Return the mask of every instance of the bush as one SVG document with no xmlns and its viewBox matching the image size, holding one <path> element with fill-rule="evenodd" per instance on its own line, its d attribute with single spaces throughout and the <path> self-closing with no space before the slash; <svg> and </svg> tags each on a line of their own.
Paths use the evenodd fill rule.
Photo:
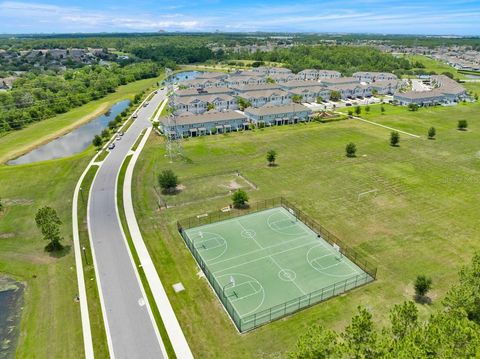
<svg viewBox="0 0 480 359">
<path fill-rule="evenodd" d="M 167 170 L 163 170 L 158 176 L 158 182 L 163 191 L 167 193 L 174 193 L 179 182 L 177 177 L 172 170 L 168 169 Z"/>
<path fill-rule="evenodd" d="M 101 137 L 99 135 L 95 135 L 92 141 L 92 143 L 95 147 L 99 147 L 101 146 L 103 141 Z"/>
<path fill-rule="evenodd" d="M 248 195 L 244 190 L 238 189 L 240 190 L 235 191 L 232 196 L 232 200 L 234 208 L 244 208 L 248 206 L 247 201 L 248 203 Z"/>
<path fill-rule="evenodd" d="M 468 124 L 467 120 L 459 120 L 458 123 L 458 127 L 457 125 L 458 130 L 460 130 L 464 131 L 468 128 Z"/>
<path fill-rule="evenodd" d="M 101 134 L 101 137 L 104 138 L 108 138 L 110 135 L 110 131 L 109 133 L 108 129 L 104 129 Z"/>
<path fill-rule="evenodd" d="M 216 129 L 215 127 L 211 129 L 210 132 L 212 135 L 216 134 L 217 132 L 217 127 Z"/>
<path fill-rule="evenodd" d="M 267 152 L 267 156 L 266 156 L 268 163 L 269 166 L 273 166 L 275 163 L 277 154 L 275 150 L 272 149 Z"/>
<path fill-rule="evenodd" d="M 430 139 L 434 139 L 436 135 L 436 129 L 434 127 L 430 127 L 432 128 L 429 128 L 428 133 L 428 138 Z"/>
<path fill-rule="evenodd" d="M 361 110 L 360 106 L 356 106 L 355 109 L 355 113 L 357 116 L 360 115 L 362 110 Z"/>
<path fill-rule="evenodd" d="M 415 294 L 418 300 L 424 298 L 431 288 L 432 282 L 431 278 L 427 277 L 424 275 L 418 275 L 416 279 L 414 284 Z"/>
<path fill-rule="evenodd" d="M 346 156 L 352 158 L 356 156 L 356 153 L 357 149 L 355 144 L 351 142 L 346 145 Z"/>
<path fill-rule="evenodd" d="M 396 145 L 397 147 L 400 141 L 400 136 L 398 132 L 396 131 L 392 131 L 390 137 L 390 145 L 395 147 Z"/>
<path fill-rule="evenodd" d="M 419 107 L 419 105 L 414 103 L 410 103 L 408 106 L 408 109 L 411 111 L 418 111 Z"/>
</svg>

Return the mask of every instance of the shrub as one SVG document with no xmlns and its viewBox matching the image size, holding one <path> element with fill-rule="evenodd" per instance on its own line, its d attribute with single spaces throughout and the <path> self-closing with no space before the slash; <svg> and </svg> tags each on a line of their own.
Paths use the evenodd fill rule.
<svg viewBox="0 0 480 359">
<path fill-rule="evenodd" d="M 269 166 L 273 166 L 275 163 L 277 154 L 275 150 L 272 149 L 267 152 L 267 158 L 268 164 Z"/>
<path fill-rule="evenodd" d="M 416 279 L 414 284 L 415 294 L 417 298 L 417 299 L 421 299 L 425 297 L 425 296 L 431 288 L 432 282 L 431 278 L 427 277 L 424 275 L 418 275 Z"/>
<path fill-rule="evenodd" d="M 398 146 L 398 145 L 400 141 L 400 136 L 398 132 L 396 131 L 392 131 L 390 137 L 390 142 L 391 146 Z"/>
<path fill-rule="evenodd" d="M 179 183 L 178 178 L 171 169 L 166 169 L 161 172 L 158 176 L 158 182 L 163 191 L 167 193 L 174 193 L 178 184 Z"/>
<path fill-rule="evenodd" d="M 436 135 L 436 131 L 435 127 L 430 127 L 428 131 L 428 138 L 430 139 L 434 139 Z"/>
<path fill-rule="evenodd" d="M 459 120 L 458 123 L 457 127 L 459 131 L 460 130 L 464 131 L 468 128 L 468 124 L 467 120 Z"/>
<path fill-rule="evenodd" d="M 92 141 L 92 143 L 95 147 L 99 147 L 101 146 L 103 141 L 101 137 L 99 135 L 95 135 Z"/>
<path fill-rule="evenodd" d="M 355 144 L 351 142 L 346 145 L 346 156 L 349 157 L 355 157 L 357 149 Z"/>
<path fill-rule="evenodd" d="M 248 194 L 243 190 L 239 189 L 233 193 L 232 198 L 233 206 L 236 208 L 244 208 L 247 206 L 248 198 Z"/>
</svg>

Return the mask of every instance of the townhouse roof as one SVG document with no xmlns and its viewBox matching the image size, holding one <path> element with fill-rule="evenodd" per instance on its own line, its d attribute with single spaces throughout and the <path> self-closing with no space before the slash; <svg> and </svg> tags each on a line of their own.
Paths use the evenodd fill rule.
<svg viewBox="0 0 480 359">
<path fill-rule="evenodd" d="M 181 97 L 175 100 L 176 105 L 177 104 L 183 104 L 187 105 L 194 102 L 212 102 L 218 99 L 224 101 L 230 101 L 234 100 L 234 97 L 230 95 L 226 94 L 210 94 L 212 95 L 196 96 L 189 96 Z"/>
<path fill-rule="evenodd" d="M 382 72 L 365 72 L 361 71 L 359 72 L 355 72 L 353 75 L 353 77 L 359 77 L 372 76 L 376 77 L 383 76 L 383 77 L 387 76 L 393 78 L 397 78 L 397 76 L 396 75 L 392 73 Z"/>
<path fill-rule="evenodd" d="M 264 106 L 257 108 L 250 107 L 243 111 L 247 114 L 259 116 L 272 115 L 300 112 L 312 112 L 309 108 L 301 104 L 293 103 L 289 104 L 276 106 Z"/>
<path fill-rule="evenodd" d="M 340 77 L 338 78 L 319 79 L 321 83 L 330 84 L 342 84 L 355 83 L 359 83 L 358 79 L 357 79 L 354 77 Z"/>
<path fill-rule="evenodd" d="M 219 87 L 197 88 L 190 88 L 183 90 L 176 90 L 175 95 L 179 97 L 190 96 L 200 96 L 214 94 L 228 93 L 232 93 L 233 92 L 230 88 L 223 86 L 217 86 Z"/>
<path fill-rule="evenodd" d="M 248 118 L 241 113 L 236 111 L 226 110 L 228 111 L 209 111 L 202 114 L 195 114 L 184 116 L 176 116 L 176 125 L 184 125 L 199 124 L 211 122 L 220 122 L 225 121 L 240 120 L 244 121 Z M 160 120 L 164 125 L 168 125 L 168 118 L 165 117 L 160 119 Z"/>
<path fill-rule="evenodd" d="M 285 91 L 281 89 L 270 89 L 272 90 L 267 90 L 251 91 L 237 95 L 240 97 L 245 98 L 263 98 L 270 97 L 275 95 L 280 96 L 288 96 L 288 92 Z"/>
<path fill-rule="evenodd" d="M 264 84 L 255 84 L 249 85 L 251 84 L 245 85 L 235 85 L 231 86 L 231 89 L 233 89 L 239 92 L 247 92 L 254 91 L 267 90 L 280 89 L 280 86 L 277 84 L 266 83 Z"/>
<path fill-rule="evenodd" d="M 281 84 L 281 87 L 291 88 L 300 87 L 306 87 L 323 86 L 317 81 L 295 80 L 291 80 L 293 81 L 284 82 L 286 83 Z"/>
</svg>

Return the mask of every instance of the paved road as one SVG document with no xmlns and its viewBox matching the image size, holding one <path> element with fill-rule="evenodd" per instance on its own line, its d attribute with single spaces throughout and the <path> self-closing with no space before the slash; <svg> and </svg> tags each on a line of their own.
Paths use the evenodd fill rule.
<svg viewBox="0 0 480 359">
<path fill-rule="evenodd" d="M 165 97 L 165 91 L 160 91 L 150 101 L 149 105 L 140 109 L 138 113 L 138 117 L 120 141 L 116 141 L 116 146 L 107 157 L 97 174 L 92 186 L 89 202 L 88 217 L 91 240 L 100 284 L 99 288 L 103 297 L 103 303 L 106 314 L 107 335 L 110 339 L 109 346 L 114 358 L 163 358 L 162 348 L 158 331 L 145 303 L 147 299 L 143 298 L 143 294 L 136 270 L 133 264 L 122 233 L 116 207 L 116 179 L 122 163 L 136 139 L 143 129 L 151 125 L 148 120 L 158 106 Z"/>
</svg>

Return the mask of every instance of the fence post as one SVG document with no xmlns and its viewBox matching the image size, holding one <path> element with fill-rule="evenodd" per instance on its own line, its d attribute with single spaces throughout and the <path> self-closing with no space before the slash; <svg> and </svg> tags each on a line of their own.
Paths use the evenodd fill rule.
<svg viewBox="0 0 480 359">
<path fill-rule="evenodd" d="M 253 327 L 256 328 L 256 314 L 258 313 L 254 313 L 254 323 Z"/>
</svg>

